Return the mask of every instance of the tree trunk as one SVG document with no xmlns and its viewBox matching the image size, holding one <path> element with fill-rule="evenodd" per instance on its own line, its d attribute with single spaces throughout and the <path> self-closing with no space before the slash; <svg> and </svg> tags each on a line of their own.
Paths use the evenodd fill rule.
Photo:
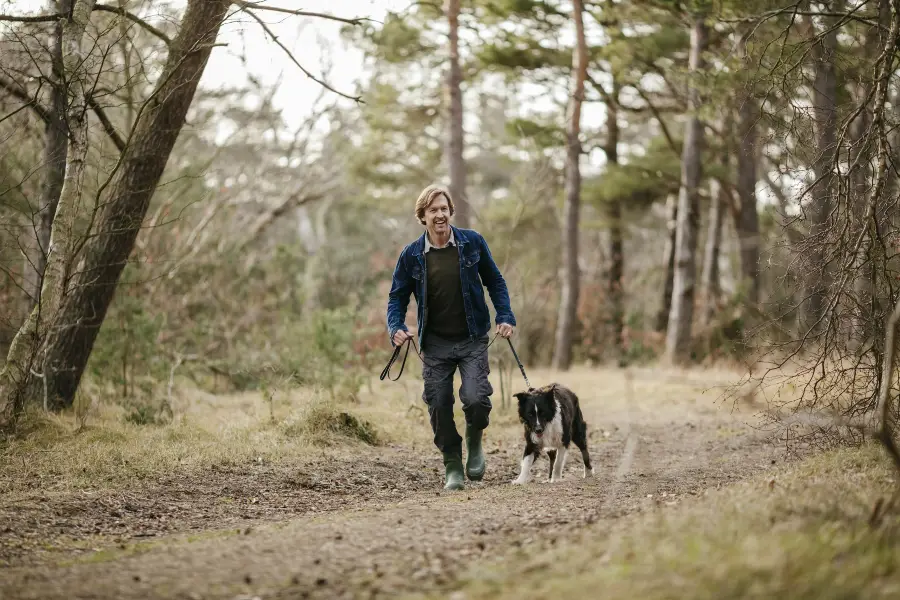
<svg viewBox="0 0 900 600">
<path fill-rule="evenodd" d="M 872 327 L 874 315 L 871 309 L 874 288 L 875 274 L 874 256 L 872 256 L 872 239 L 876 234 L 871 231 L 864 235 L 856 259 L 858 267 L 853 283 L 853 322 L 850 332 L 850 346 L 855 349 L 859 348 L 874 331 Z M 850 200 L 853 204 L 853 211 L 861 229 L 874 228 L 875 217 L 864 223 L 867 202 L 866 191 L 869 168 L 862 164 L 850 175 Z M 860 143 L 871 122 L 871 111 L 867 109 L 862 111 L 854 128 L 852 135 L 853 142 Z M 860 158 L 858 151 L 852 158 L 851 162 Z M 869 90 L 865 88 L 862 93 L 867 94 Z"/>
<path fill-rule="evenodd" d="M 703 126 L 697 113 L 702 102 L 696 84 L 691 83 L 688 92 L 690 116 L 687 121 L 682 157 L 681 184 L 679 192 L 675 252 L 675 265 L 672 300 L 666 339 L 666 359 L 674 363 L 686 360 L 690 345 L 694 303 L 696 268 L 695 257 L 698 239 L 698 194 L 702 173 Z M 706 47 L 708 32 L 703 13 L 693 16 L 690 50 L 689 71 L 694 78 L 704 67 L 702 54 Z"/>
<path fill-rule="evenodd" d="M 851 150 L 851 165 L 859 161 L 859 165 L 850 173 L 850 199 L 855 217 L 861 229 L 868 229 L 862 240 L 857 256 L 858 270 L 854 279 L 853 306 L 853 322 L 850 333 L 850 347 L 855 350 L 865 350 L 867 340 L 873 339 L 875 332 L 874 322 L 876 318 L 875 300 L 876 270 L 876 253 L 872 241 L 878 237 L 875 228 L 879 213 L 877 205 L 872 218 L 866 223 L 867 184 L 872 174 L 870 166 L 871 151 L 865 147 L 864 141 L 874 118 L 871 107 L 867 106 L 860 114 L 853 126 L 851 138 L 851 148 L 857 148 L 855 152 Z M 879 48 L 884 46 L 879 29 L 873 26 L 867 31 L 864 49 L 864 59 L 870 61 L 878 54 Z M 866 81 L 856 85 L 856 103 L 862 103 L 872 91 L 872 82 Z M 879 20 L 884 32 L 890 29 L 890 9 L 887 3 L 881 3 Z M 891 188 L 886 186 L 888 197 Z"/>
<path fill-rule="evenodd" d="M 891 93 L 890 98 L 891 109 L 886 116 L 895 122 L 900 121 L 900 87 L 895 87 Z M 896 195 L 900 194 L 900 180 L 895 169 L 890 169 L 888 175 L 886 186 L 887 193 L 890 195 Z M 888 135 L 888 140 L 891 148 L 900 148 L 900 128 L 894 128 Z"/>
<path fill-rule="evenodd" d="M 129 131 L 133 128 L 135 115 L 135 89 L 136 83 L 133 76 L 132 59 L 132 54 L 134 50 L 128 36 L 128 31 L 131 24 L 125 19 L 119 19 L 120 34 L 120 49 L 122 57 L 122 74 L 123 80 L 121 85 L 125 98 L 125 129 Z M 118 0 L 118 6 L 125 11 L 129 0 Z"/>
<path fill-rule="evenodd" d="M 63 61 L 68 91 L 69 103 L 66 113 L 69 134 L 65 176 L 53 222 L 41 299 L 42 307 L 47 313 L 48 318 L 54 318 L 67 286 L 75 247 L 74 228 L 82 193 L 88 148 L 88 117 L 87 90 L 91 82 L 85 72 L 79 72 L 87 57 L 81 43 L 95 3 L 95 0 L 77 0 L 74 5 L 71 19 L 65 23 L 63 34 Z M 45 294 L 50 294 L 46 301 Z"/>
<path fill-rule="evenodd" d="M 719 262 L 724 214 L 727 206 L 731 203 L 731 197 L 721 180 L 712 177 L 709 182 L 710 203 L 701 284 L 702 294 L 700 312 L 700 323 L 709 326 L 718 308 L 721 297 Z M 723 174 L 728 172 L 730 167 L 730 154 L 733 148 L 731 137 L 733 130 L 733 117 L 727 110 L 722 123 L 722 146 L 718 160 Z"/>
<path fill-rule="evenodd" d="M 727 202 L 727 191 L 718 179 L 712 178 L 709 183 L 710 198 L 709 217 L 702 275 L 701 273 L 702 305 L 700 317 L 702 325 L 710 325 L 717 310 L 720 298 L 720 286 L 719 261 L 724 208 Z M 728 160 L 727 154 L 723 154 L 722 162 L 727 168 Z"/>
<path fill-rule="evenodd" d="M 460 0 L 447 0 L 446 6 L 449 28 L 449 69 L 447 82 L 449 101 L 449 135 L 447 147 L 447 155 L 450 180 L 449 190 L 455 205 L 455 221 L 458 226 L 464 228 L 470 227 L 470 209 L 466 193 L 466 165 L 463 157 L 464 141 L 462 95 L 461 89 L 462 75 L 459 60 L 458 37 L 458 19 L 460 11 Z"/>
<path fill-rule="evenodd" d="M 190 0 L 177 37 L 171 45 L 167 61 L 156 87 L 138 119 L 130 142 L 121 157 L 120 167 L 110 185 L 110 192 L 97 219 L 95 233 L 84 247 L 83 264 L 77 276 L 77 284 L 67 296 L 61 310 L 60 326 L 53 329 L 46 345 L 45 371 L 49 394 L 53 407 L 65 407 L 71 405 L 93 345 L 139 232 L 153 193 L 159 181 L 182 126 L 216 38 L 230 4 L 229 0 Z"/>
<path fill-rule="evenodd" d="M 666 268 L 664 280 L 662 301 L 657 316 L 655 326 L 656 331 L 661 333 L 667 331 L 674 281 L 676 232 L 677 228 L 678 206 L 677 198 L 672 195 L 668 195 L 666 205 L 666 218 L 667 234 L 663 262 Z"/>
<path fill-rule="evenodd" d="M 739 244 L 741 272 L 741 285 L 750 304 L 755 306 L 759 301 L 760 279 L 759 275 L 760 233 L 755 190 L 757 182 L 757 124 L 759 117 L 759 110 L 750 82 L 746 83 L 745 92 L 739 100 L 737 127 L 738 138 L 737 167 L 737 188 L 738 204 L 733 206 L 733 218 Z M 742 36 L 739 41 L 739 52 L 746 61 L 746 37 Z"/>
<path fill-rule="evenodd" d="M 623 252 L 622 203 L 617 197 L 609 200 L 605 208 L 607 224 L 609 231 L 609 269 L 607 279 L 607 295 L 611 325 L 610 332 L 614 355 L 621 365 L 624 358 L 623 338 L 624 322 L 623 289 L 622 284 L 624 265 Z M 619 161 L 618 148 L 620 133 L 617 120 L 618 116 L 619 84 L 614 79 L 611 100 L 607 106 L 607 139 L 604 149 L 608 165 L 617 165 Z"/>
<path fill-rule="evenodd" d="M 581 185 L 580 164 L 581 147 L 579 138 L 581 113 L 588 60 L 583 21 L 583 0 L 573 0 L 573 13 L 576 29 L 576 47 L 573 54 L 572 91 L 568 109 L 566 130 L 567 146 L 565 177 L 565 203 L 563 223 L 563 273 L 561 285 L 561 295 L 553 360 L 553 367 L 560 370 L 566 370 L 571 366 L 573 335 L 577 313 L 579 290 L 578 244 L 580 189 Z"/>
<path fill-rule="evenodd" d="M 837 82 L 834 62 L 839 28 L 834 26 L 832 18 L 825 18 L 825 28 L 830 30 L 823 33 L 821 38 L 813 45 L 812 55 L 815 65 L 815 77 L 813 85 L 813 111 L 819 155 L 812 165 L 817 182 L 812 191 L 810 234 L 812 245 L 807 283 L 809 300 L 804 329 L 820 330 L 824 320 L 825 300 L 829 281 L 826 239 L 828 218 L 832 208 L 833 180 L 832 171 L 836 150 L 837 128 Z"/>
<path fill-rule="evenodd" d="M 39 345 L 55 321 L 68 284 L 69 268 L 75 243 L 74 228 L 81 196 L 88 145 L 88 108 L 85 94 L 89 82 L 82 68 L 86 57 L 82 42 L 95 0 L 77 0 L 73 6 L 71 17 L 65 21 L 62 30 L 63 66 L 69 101 L 66 112 L 68 143 L 64 180 L 53 220 L 45 270 L 38 303 L 32 310 L 10 345 L 6 365 L 0 375 L 0 398 L 3 413 L 0 419 L 4 424 L 13 420 L 23 406 L 25 388 Z"/>
<path fill-rule="evenodd" d="M 41 292 L 41 286 L 44 275 L 53 221 L 65 178 L 67 152 L 68 148 L 67 131 L 65 115 L 67 98 L 62 51 L 63 37 L 63 21 L 56 22 L 50 52 L 51 60 L 49 121 L 46 126 L 46 134 L 44 150 L 44 170 L 37 223 L 33 222 L 36 244 L 27 248 L 24 269 L 24 290 L 26 302 L 26 313 L 30 313 L 36 306 Z M 72 0 L 51 0 L 48 7 L 54 12 L 68 14 L 72 6 Z"/>
</svg>

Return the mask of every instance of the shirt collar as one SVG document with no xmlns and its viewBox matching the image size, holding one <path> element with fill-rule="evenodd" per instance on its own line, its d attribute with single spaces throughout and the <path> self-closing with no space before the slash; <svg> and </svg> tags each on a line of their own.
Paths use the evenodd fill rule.
<svg viewBox="0 0 900 600">
<path fill-rule="evenodd" d="M 430 249 L 435 248 L 437 249 L 437 247 L 431 244 L 427 232 L 425 234 L 425 242 L 424 249 L 423 253 L 427 253 Z M 447 247 L 456 245 L 454 233 L 451 227 L 451 231 L 447 246 Z"/>
</svg>

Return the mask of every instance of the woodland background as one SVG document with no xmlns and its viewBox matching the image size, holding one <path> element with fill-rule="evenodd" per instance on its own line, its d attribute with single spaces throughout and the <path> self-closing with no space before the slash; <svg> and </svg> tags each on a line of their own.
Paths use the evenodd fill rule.
<svg viewBox="0 0 900 600">
<path fill-rule="evenodd" d="M 308 12 L 269 2 L 59 0 L 27 15 L 10 4 L 0 17 L 0 351 L 7 359 L 0 384 L 7 423 L 30 404 L 52 410 L 104 401 L 123 404 L 134 423 L 165 421 L 175 380 L 184 378 L 209 391 L 264 389 L 289 382 L 353 396 L 390 356 L 384 314 L 391 272 L 401 247 L 421 232 L 411 212 L 420 188 L 435 181 L 448 184 L 460 207 L 454 223 L 483 232 L 509 285 L 519 324 L 516 341 L 524 362 L 564 370 L 574 364 L 737 363 L 762 382 L 790 377 L 803 392 L 788 408 L 824 410 L 847 419 L 873 410 L 881 382 L 885 328 L 896 299 L 899 91 L 896 53 L 900 6 L 896 1 L 453 0 L 415 3 L 381 22 Z M 366 53 L 366 70 L 355 89 L 337 89 L 300 55 L 291 55 L 297 69 L 285 77 L 315 77 L 322 84 L 312 117 L 292 128 L 271 101 L 277 87 L 256 84 L 212 92 L 196 86 L 223 22 L 263 28 L 287 19 L 342 21 L 344 37 Z M 602 125 L 582 124 L 585 107 L 600 107 Z M 273 37 L 270 52 L 287 52 L 288 43 Z"/>
</svg>

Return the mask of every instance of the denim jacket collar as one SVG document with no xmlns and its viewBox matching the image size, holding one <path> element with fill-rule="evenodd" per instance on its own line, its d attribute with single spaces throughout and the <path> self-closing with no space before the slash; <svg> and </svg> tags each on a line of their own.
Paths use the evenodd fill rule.
<svg viewBox="0 0 900 600">
<path fill-rule="evenodd" d="M 431 243 L 426 231 L 425 236 L 423 253 L 427 253 L 431 248 L 438 248 Z M 456 246 L 456 237 L 454 232 L 452 226 L 451 227 L 450 236 L 446 247 Z"/>
<path fill-rule="evenodd" d="M 431 245 L 427 238 L 427 232 L 424 232 L 416 241 L 412 249 L 413 256 L 423 256 L 427 251 L 427 247 Z M 467 240 L 464 233 L 459 230 L 456 226 L 451 225 L 451 235 L 449 245 L 456 245 L 460 248 L 466 244 Z"/>
</svg>

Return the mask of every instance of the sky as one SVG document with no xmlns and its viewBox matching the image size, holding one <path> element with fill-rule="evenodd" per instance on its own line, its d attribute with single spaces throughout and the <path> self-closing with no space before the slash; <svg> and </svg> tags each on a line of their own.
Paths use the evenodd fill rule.
<svg viewBox="0 0 900 600">
<path fill-rule="evenodd" d="M 245 16 L 231 19 L 221 32 L 218 41 L 230 44 L 228 48 L 218 48 L 212 55 L 200 85 L 212 87 L 244 83 L 248 70 L 262 82 L 272 84 L 280 79 L 280 84 L 273 101 L 283 112 L 289 126 L 299 124 L 309 112 L 321 89 L 318 83 L 307 77 L 267 35 L 257 23 Z M 268 12 L 259 13 L 304 67 L 338 91 L 354 95 L 354 83 L 362 76 L 363 57 L 362 52 L 340 38 L 341 23 L 323 19 L 291 16 Z M 331 14 L 345 18 L 363 17 L 382 21 L 389 10 L 403 10 L 411 4 L 410 0 L 275 0 L 270 0 L 265 4 Z M 247 64 L 243 65 L 238 56 L 246 53 Z M 323 60 L 327 61 L 329 70 L 323 74 Z"/>
<path fill-rule="evenodd" d="M 310 113 L 321 91 L 320 85 L 308 77 L 293 63 L 288 55 L 271 40 L 259 24 L 245 14 L 235 13 L 223 27 L 217 41 L 229 46 L 214 48 L 200 85 L 208 89 L 243 85 L 251 75 L 264 84 L 279 84 L 273 99 L 275 107 L 281 109 L 289 131 L 296 129 Z M 363 53 L 340 37 L 341 23 L 325 19 L 287 15 L 265 11 L 256 11 L 305 68 L 337 90 L 354 95 L 355 84 L 363 75 Z M 362 17 L 382 22 L 389 11 L 406 11 L 415 0 L 261 0 L 264 5 L 324 13 L 347 18 Z M 48 0 L 0 0 L 0 11 L 11 14 L 46 12 Z M 543 88 L 538 88 L 536 95 L 519 98 L 519 107 L 531 110 L 556 110 L 555 101 Z M 605 110 L 602 104 L 594 103 L 583 106 L 582 124 L 583 128 L 600 128 L 605 120 Z M 585 157 L 586 168 L 597 168 L 605 162 L 603 152 L 595 151 Z M 165 2 L 173 6 L 185 5 L 187 0 L 154 0 L 153 5 Z M 151 22 L 160 22 L 151 12 L 137 10 Z M 216 135 L 221 140 L 231 131 L 223 125 Z M 244 100 L 252 110 L 254 98 L 248 95 Z M 323 61 L 327 61 L 327 71 L 323 73 Z"/>
<path fill-rule="evenodd" d="M 319 85 L 305 75 L 267 35 L 257 23 L 245 15 L 235 15 L 223 28 L 217 41 L 229 46 L 214 49 L 200 85 L 210 88 L 245 84 L 249 73 L 262 82 L 271 84 L 281 79 L 279 89 L 273 100 L 283 111 L 288 124 L 299 124 L 308 113 L 320 91 Z M 291 49 L 303 67 L 327 82 L 335 89 L 352 94 L 355 82 L 362 74 L 362 52 L 341 40 L 339 33 L 341 23 L 323 19 L 292 16 L 269 12 L 258 12 L 283 44 Z M 342 17 L 363 17 L 382 21 L 389 10 L 405 10 L 413 0 L 264 0 L 266 5 L 331 14 Z M 0 8 L 6 14 L 27 14 L 45 11 L 47 0 L 0 0 Z M 330 71 L 323 75 L 322 63 L 324 56 L 330 62 Z M 242 53 L 246 56 L 246 66 L 239 57 Z M 180 4 L 179 0 L 170 0 L 170 4 Z"/>
</svg>

